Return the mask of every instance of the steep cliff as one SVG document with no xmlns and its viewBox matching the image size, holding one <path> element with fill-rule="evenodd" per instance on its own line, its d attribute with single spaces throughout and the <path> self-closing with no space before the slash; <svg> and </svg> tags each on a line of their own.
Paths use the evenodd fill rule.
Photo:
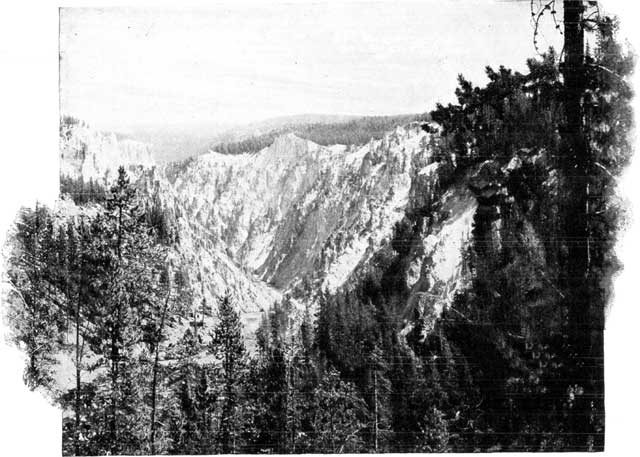
<svg viewBox="0 0 640 457">
<path fill-rule="evenodd" d="M 211 244 L 224 250 L 236 262 L 279 289 L 288 289 L 306 275 L 322 279 L 322 285 L 332 289 L 341 285 L 355 266 L 378 247 L 404 213 L 417 157 L 428 155 L 425 134 L 416 126 L 398 129 L 381 140 L 358 147 L 341 146 L 323 147 L 290 134 L 279 137 L 272 145 L 256 154 L 229 156 L 212 152 L 189 162 L 173 172 L 169 191 L 159 193 L 169 206 L 180 207 L 192 227 L 206 227 L 207 231 L 198 230 Z"/>
<path fill-rule="evenodd" d="M 60 175 L 76 179 L 81 177 L 86 181 L 91 180 L 102 183 L 112 181 L 117 175 L 118 166 L 124 166 L 130 172 L 136 175 L 144 169 L 152 166 L 154 162 L 148 144 L 129 139 L 119 140 L 114 133 L 105 133 L 94 130 L 81 123 L 66 123 L 62 122 L 60 130 Z"/>
<path fill-rule="evenodd" d="M 468 243 L 477 203 L 470 190 L 460 182 L 452 179 L 453 163 L 436 156 L 432 144 L 437 133 L 427 133 L 417 122 L 394 129 L 379 140 L 372 140 L 363 145 L 337 145 L 326 147 L 287 133 L 279 137 L 270 146 L 254 154 L 226 155 L 211 151 L 207 154 L 167 165 L 152 165 L 146 146 L 132 141 L 118 141 L 114 136 L 97 133 L 84 126 L 72 126 L 61 135 L 61 174 L 108 181 L 119 165 L 126 165 L 136 177 L 141 197 L 159 207 L 176 231 L 175 255 L 187 269 L 195 290 L 194 318 L 201 319 L 210 314 L 216 298 L 229 291 L 243 312 L 249 335 L 258 324 L 260 314 L 285 294 L 292 295 L 300 307 L 305 302 L 313 303 L 321 290 L 332 293 L 358 280 L 390 246 L 402 222 L 411 219 L 416 225 L 411 240 L 407 241 L 404 280 L 409 292 L 405 315 L 410 316 L 411 310 L 431 308 L 436 315 L 450 302 L 464 280 L 463 253 Z"/>
</svg>

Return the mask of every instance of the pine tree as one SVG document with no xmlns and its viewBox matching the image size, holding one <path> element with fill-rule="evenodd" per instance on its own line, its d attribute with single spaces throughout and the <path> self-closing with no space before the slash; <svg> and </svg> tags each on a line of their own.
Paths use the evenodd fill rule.
<svg viewBox="0 0 640 457">
<path fill-rule="evenodd" d="M 323 371 L 318 385 L 314 391 L 314 403 L 315 413 L 313 421 L 314 435 L 311 446 L 314 453 L 349 453 L 362 452 L 364 448 L 363 432 L 370 420 L 366 404 L 353 384 L 341 380 L 338 371 L 327 366 Z"/>
<path fill-rule="evenodd" d="M 257 435 L 254 445 L 259 449 L 282 454 L 288 452 L 289 444 L 287 433 L 288 417 L 287 419 L 288 381 L 286 350 L 283 338 L 285 330 L 282 326 L 283 316 L 282 308 L 276 303 L 268 318 L 264 321 L 259 333 L 259 355 L 260 363 L 254 380 L 259 387 L 257 400 L 260 402 L 259 415 L 256 419 Z"/>
<path fill-rule="evenodd" d="M 162 251 L 154 241 L 150 229 L 141 219 L 134 192 L 126 173 L 121 166 L 116 184 L 111 189 L 104 213 L 99 214 L 92 222 L 92 252 L 101 267 L 92 278 L 93 288 L 98 295 L 91 301 L 89 315 L 95 330 L 87 340 L 92 350 L 107 362 L 108 384 L 103 386 L 103 393 L 108 396 L 109 407 L 107 412 L 109 436 L 109 452 L 114 453 L 139 448 L 138 437 L 132 437 L 125 425 L 129 423 L 140 394 L 139 387 L 133 380 L 135 368 L 133 357 L 134 347 L 141 342 L 145 332 L 137 331 L 149 317 L 161 315 L 162 299 L 158 279 L 164 257 Z M 153 322 L 161 320 L 152 317 Z"/>
<path fill-rule="evenodd" d="M 54 251 L 53 219 L 49 211 L 41 205 L 36 205 L 35 210 L 24 209 L 16 225 L 15 243 L 14 250 L 9 260 L 9 279 L 15 299 L 8 313 L 8 318 L 13 324 L 13 339 L 27 354 L 28 362 L 24 376 L 25 381 L 30 388 L 48 387 L 52 380 L 51 368 L 55 361 L 52 356 L 59 347 L 60 331 L 65 322 L 61 317 L 66 304 L 61 298 L 58 290 L 54 289 L 53 277 L 57 277 L 58 263 L 54 259 L 57 255 Z"/>
<path fill-rule="evenodd" d="M 74 321 L 75 347 L 75 382 L 74 415 L 75 422 L 74 439 L 74 455 L 80 455 L 81 424 L 82 406 L 82 378 L 84 347 L 84 315 L 83 303 L 88 301 L 87 276 L 90 270 L 90 257 L 85 249 L 89 242 L 87 227 L 81 219 L 77 232 L 72 222 L 67 225 L 68 255 L 68 265 L 67 276 L 68 280 L 67 293 L 73 306 L 72 314 Z"/>
<path fill-rule="evenodd" d="M 376 344 L 373 348 L 367 358 L 367 393 L 370 404 L 369 408 L 372 419 L 370 427 L 371 431 L 370 434 L 374 452 L 381 452 L 391 437 L 390 407 L 389 402 L 391 391 L 391 384 L 388 378 L 388 374 L 389 366 L 382 350 Z M 410 409 L 416 405 L 410 405 Z"/>
<path fill-rule="evenodd" d="M 318 384 L 317 361 L 317 355 L 314 345 L 313 325 L 309 305 L 307 304 L 297 333 L 291 332 L 290 352 L 288 366 L 290 397 L 288 419 L 288 432 L 292 452 L 301 453 L 312 451 L 313 438 L 315 434 L 313 423 L 315 413 L 314 406 L 314 391 Z"/>
<path fill-rule="evenodd" d="M 152 360 L 150 390 L 150 416 L 149 439 L 149 449 L 151 454 L 155 454 L 157 450 L 156 446 L 157 412 L 158 407 L 157 403 L 158 389 L 162 384 L 161 361 L 161 354 L 167 351 L 162 345 L 167 338 L 166 327 L 172 324 L 182 311 L 180 302 L 174 289 L 171 270 L 164 269 L 159 280 L 160 291 L 164 296 L 160 295 L 156 297 L 163 303 L 148 307 L 143 316 L 143 337 Z"/>
<path fill-rule="evenodd" d="M 166 428 L 171 438 L 170 453 L 177 454 L 209 454 L 215 450 L 214 444 L 211 437 L 213 433 L 212 420 L 217 400 L 217 394 L 212 387 L 211 374 L 212 368 L 209 364 L 203 364 L 198 361 L 199 356 L 205 348 L 200 336 L 191 329 L 187 329 L 173 351 L 172 358 L 177 360 L 171 371 L 167 384 L 171 396 L 175 401 L 171 403 L 174 408 L 161 411 L 165 421 L 170 425 Z"/>
<path fill-rule="evenodd" d="M 241 388 L 246 375 L 247 354 L 245 349 L 242 332 L 242 325 L 239 314 L 233 305 L 228 295 L 220 299 L 217 316 L 218 320 L 211 334 L 211 341 L 208 349 L 216 360 L 214 367 L 215 377 L 220 384 L 220 397 L 221 407 L 217 440 L 220 446 L 220 453 L 234 453 L 238 451 L 238 438 L 242 433 L 242 424 L 238 421 L 242 398 Z"/>
</svg>

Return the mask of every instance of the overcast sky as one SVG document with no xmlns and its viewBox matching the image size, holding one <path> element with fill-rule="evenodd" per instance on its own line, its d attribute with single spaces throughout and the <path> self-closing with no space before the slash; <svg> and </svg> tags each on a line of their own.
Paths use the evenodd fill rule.
<svg viewBox="0 0 640 457">
<path fill-rule="evenodd" d="M 184 10 L 112 8 L 108 9 L 62 9 L 60 18 L 61 112 L 79 116 L 98 128 L 121 130 L 140 124 L 239 123 L 283 115 L 304 113 L 367 114 L 388 114 L 426 112 L 438 101 L 452 100 L 458 72 L 479 83 L 483 81 L 484 65 L 504 65 L 523 70 L 526 58 L 534 55 L 529 2 L 450 0 L 416 2 L 269 4 L 217 4 L 208 9 Z M 560 37 L 549 24 L 540 45 L 559 44 Z"/>
</svg>

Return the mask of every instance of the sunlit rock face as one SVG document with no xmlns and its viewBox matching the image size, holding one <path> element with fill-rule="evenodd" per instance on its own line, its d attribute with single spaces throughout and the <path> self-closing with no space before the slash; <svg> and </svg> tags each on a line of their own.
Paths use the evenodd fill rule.
<svg viewBox="0 0 640 457">
<path fill-rule="evenodd" d="M 103 133 L 92 129 L 83 124 L 62 125 L 60 135 L 60 175 L 75 178 L 82 177 L 85 181 L 92 180 L 98 182 L 112 182 L 117 176 L 117 171 L 120 166 L 124 166 L 130 173 L 137 175 L 144 169 L 152 166 L 154 162 L 148 144 L 128 139 L 119 140 L 114 133 Z"/>
<path fill-rule="evenodd" d="M 447 305 L 464 280 L 463 252 L 468 243 L 477 203 L 471 191 L 464 185 L 450 185 L 453 165 L 434 157 L 430 145 L 431 135 L 415 123 L 396 128 L 381 139 L 362 145 L 336 145 L 325 147 L 291 134 L 279 136 L 271 146 L 252 154 L 226 155 L 211 151 L 207 154 L 175 163 L 155 167 L 144 144 L 131 141 L 119 141 L 113 136 L 96 133 L 83 126 L 74 126 L 61 139 L 61 172 L 86 179 L 110 179 L 121 164 L 131 169 L 143 199 L 158 201 L 177 228 L 178 240 L 174 254 L 186 268 L 194 286 L 196 313 L 205 313 L 220 295 L 230 292 L 243 313 L 246 326 L 251 330 L 258 325 L 260 314 L 287 293 L 294 293 L 297 302 L 313 302 L 316 294 L 322 290 L 334 292 L 354 281 L 368 266 L 377 252 L 387 248 L 394 235 L 395 225 L 410 213 L 423 210 L 419 239 L 407 252 L 406 284 L 411 291 L 407 308 L 432 308 L 436 313 Z"/>
<path fill-rule="evenodd" d="M 223 251 L 237 264 L 278 289 L 287 290 L 305 277 L 313 279 L 320 287 L 333 290 L 342 285 L 359 263 L 365 261 L 392 233 L 394 224 L 403 217 L 408 201 L 413 178 L 418 172 L 416 166 L 428 160 L 427 135 L 416 125 L 398 128 L 381 139 L 362 146 L 339 145 L 324 147 L 289 134 L 277 138 L 273 144 L 258 153 L 232 156 L 212 152 L 166 172 L 172 202 L 167 205 L 179 208 L 187 218 L 188 225 L 214 247 Z"/>
</svg>

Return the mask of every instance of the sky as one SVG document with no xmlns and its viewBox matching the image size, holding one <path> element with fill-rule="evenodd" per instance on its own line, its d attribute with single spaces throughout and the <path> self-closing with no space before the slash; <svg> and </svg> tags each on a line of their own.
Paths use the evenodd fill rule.
<svg viewBox="0 0 640 457">
<path fill-rule="evenodd" d="M 484 66 L 503 64 L 523 71 L 526 59 L 535 55 L 529 2 L 509 2 L 493 0 L 425 0 L 418 2 L 363 2 L 247 3 L 217 3 L 206 9 L 128 8 L 63 8 L 60 13 L 60 112 L 82 118 L 95 127 L 122 131 L 136 125 L 167 125 L 250 122 L 271 117 L 307 113 L 371 115 L 417 113 L 431 110 L 437 101 L 451 101 L 459 72 L 478 84 L 484 81 Z M 560 43 L 560 37 L 550 23 L 545 25 L 541 48 Z"/>
</svg>

